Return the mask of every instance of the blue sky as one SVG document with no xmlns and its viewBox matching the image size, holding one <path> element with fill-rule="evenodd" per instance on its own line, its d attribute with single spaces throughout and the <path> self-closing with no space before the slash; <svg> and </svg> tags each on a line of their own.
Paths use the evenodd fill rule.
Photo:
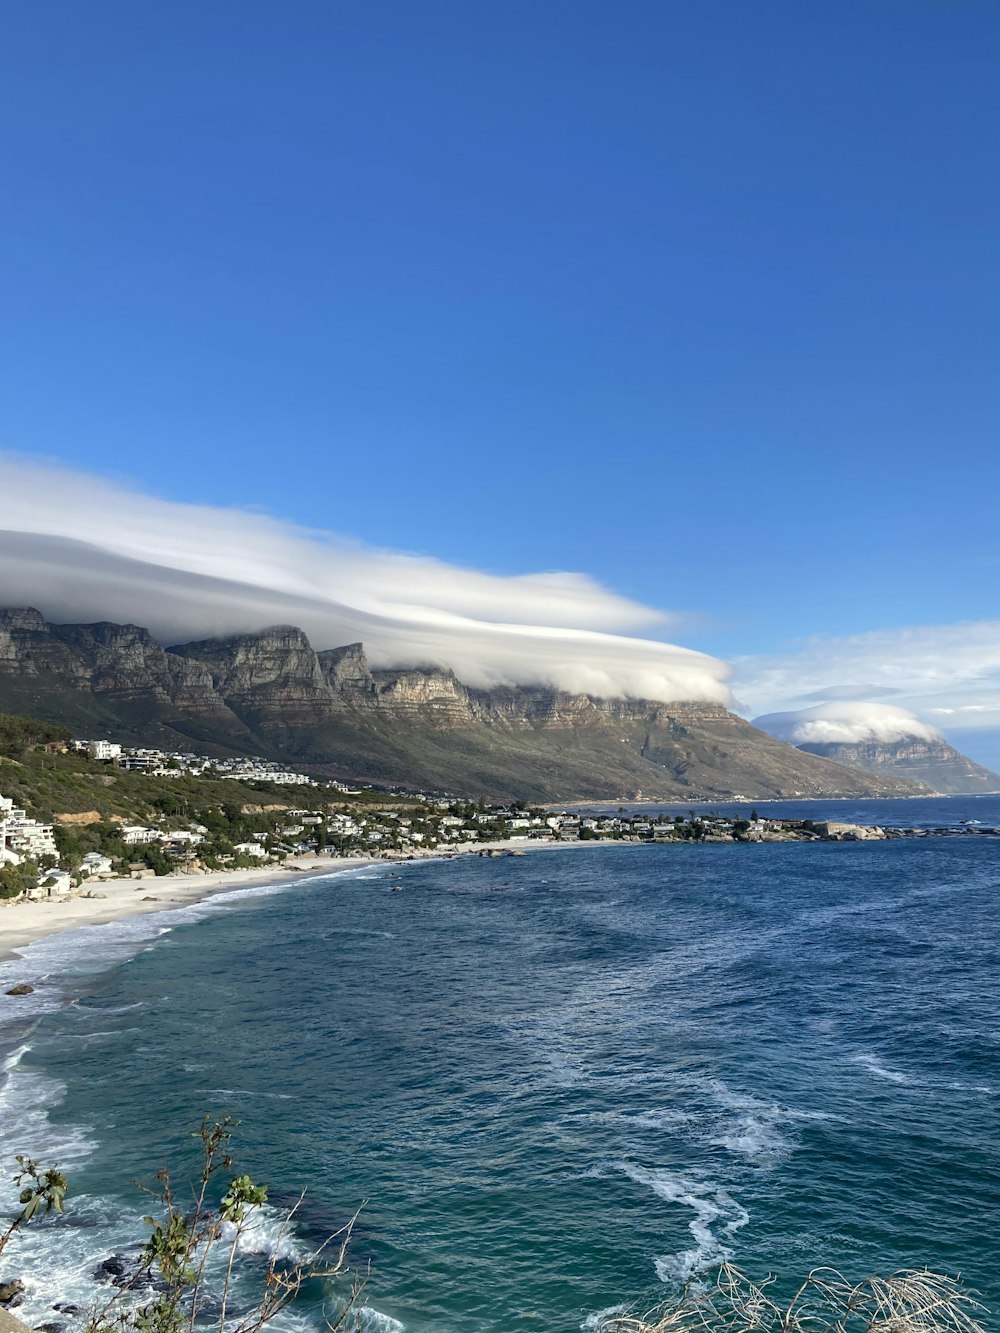
<svg viewBox="0 0 1000 1333">
<path fill-rule="evenodd" d="M 59 2 L 9 10 L 0 62 L 5 205 L 0 223 L 0 424 L 4 448 L 133 482 L 165 499 L 260 508 L 298 523 L 500 575 L 578 569 L 640 603 L 683 612 L 682 642 L 722 657 L 796 652 L 806 635 L 852 636 L 986 619 L 996 615 L 1000 309 L 999 8 L 991 4 L 910 0 L 475 3 L 175 3 L 160 7 L 109 0 L 93 7 Z"/>
</svg>

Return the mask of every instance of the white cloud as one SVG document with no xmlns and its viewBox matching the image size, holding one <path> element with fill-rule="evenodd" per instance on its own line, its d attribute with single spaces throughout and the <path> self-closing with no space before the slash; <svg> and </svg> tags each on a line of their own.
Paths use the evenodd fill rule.
<svg viewBox="0 0 1000 1333">
<path fill-rule="evenodd" d="M 892 742 L 912 738 L 939 740 L 942 734 L 904 709 L 883 703 L 837 701 L 801 710 L 769 714 L 755 719 L 754 724 L 772 735 L 796 745 L 838 743 Z"/>
<path fill-rule="evenodd" d="M 947 718 L 949 731 L 962 726 L 1000 726 L 1000 620 L 984 620 L 946 625 L 907 627 L 840 637 L 816 636 L 787 654 L 738 658 L 734 661 L 735 693 L 749 711 L 759 713 L 787 709 L 812 701 L 885 698 L 923 718 Z"/>
<path fill-rule="evenodd" d="M 0 462 L 4 500 L 0 509 L 0 605 L 34 605 L 53 620 L 109 619 L 145 625 L 166 642 L 251 630 L 279 622 L 300 624 L 318 649 L 363 639 L 375 665 L 445 664 L 470 684 L 535 683 L 606 696 L 728 701 L 727 666 L 715 658 L 654 639 L 632 637 L 620 631 L 666 627 L 670 617 L 608 591 L 586 575 L 560 572 L 504 577 L 451 566 L 431 558 L 369 548 L 329 533 L 309 531 L 259 513 L 161 500 L 118 483 L 9 456 Z"/>
</svg>

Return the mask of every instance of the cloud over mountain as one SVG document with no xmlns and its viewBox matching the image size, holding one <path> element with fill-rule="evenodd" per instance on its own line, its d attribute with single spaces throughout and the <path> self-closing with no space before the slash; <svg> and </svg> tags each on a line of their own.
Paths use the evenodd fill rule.
<svg viewBox="0 0 1000 1333">
<path fill-rule="evenodd" d="M 942 740 L 941 733 L 920 720 L 908 710 L 882 703 L 836 701 L 801 710 L 774 713 L 755 718 L 754 725 L 774 736 L 795 745 L 818 744 L 890 743 L 911 738 L 933 741 Z"/>
<path fill-rule="evenodd" d="M 1000 726 L 1000 620 L 979 620 L 940 625 L 907 626 L 842 636 L 816 635 L 788 653 L 742 657 L 734 659 L 735 693 L 750 711 L 763 713 L 819 701 L 891 699 L 899 706 L 951 728 Z"/>
<path fill-rule="evenodd" d="M 537 683 L 600 696 L 728 701 L 727 666 L 715 658 L 668 643 L 621 632 L 669 625 L 669 616 L 611 592 L 583 574 L 562 572 L 501 576 L 455 567 L 431 558 L 369 548 L 330 533 L 310 531 L 256 512 L 166 501 L 101 478 L 11 457 L 3 458 L 4 493 L 0 519 L 0 605 L 36 605 L 50 620 L 123 620 L 147 626 L 165 642 L 252 630 L 283 621 L 301 625 L 319 649 L 363 639 L 375 664 L 404 666 L 433 663 L 450 667 L 469 684 Z"/>
</svg>

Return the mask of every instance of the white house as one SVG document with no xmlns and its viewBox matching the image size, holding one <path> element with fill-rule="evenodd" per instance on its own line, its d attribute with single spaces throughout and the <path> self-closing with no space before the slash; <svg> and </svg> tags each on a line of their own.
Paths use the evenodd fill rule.
<svg viewBox="0 0 1000 1333">
<path fill-rule="evenodd" d="M 254 842 L 244 842 L 234 845 L 234 850 L 236 853 L 258 858 L 263 858 L 267 856 L 267 851 L 260 843 Z"/>
<path fill-rule="evenodd" d="M 104 762 L 113 761 L 121 756 L 122 748 L 120 744 L 104 740 L 92 740 L 87 743 L 87 750 L 90 758 Z"/>
<path fill-rule="evenodd" d="M 167 831 L 161 830 L 155 833 L 156 839 L 160 842 L 193 847 L 199 845 L 204 839 L 204 834 L 188 830 L 179 830 Z"/>
<path fill-rule="evenodd" d="M 97 852 L 88 852 L 81 858 L 80 873 L 87 876 L 111 873 L 112 859 Z"/>
<path fill-rule="evenodd" d="M 143 826 L 133 825 L 123 825 L 121 829 L 122 840 L 126 846 L 131 846 L 148 844 L 158 840 L 160 835 L 157 830 Z"/>
<path fill-rule="evenodd" d="M 63 870 L 54 869 L 48 872 L 41 880 L 41 887 L 50 896 L 61 896 L 69 893 L 72 888 L 72 880 L 70 874 Z"/>
</svg>

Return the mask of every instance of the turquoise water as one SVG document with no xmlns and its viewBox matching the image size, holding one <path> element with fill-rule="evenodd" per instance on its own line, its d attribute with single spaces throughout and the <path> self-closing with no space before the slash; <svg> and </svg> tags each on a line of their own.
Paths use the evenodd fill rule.
<svg viewBox="0 0 1000 1333">
<path fill-rule="evenodd" d="M 71 1171 L 78 1205 L 68 1224 L 39 1230 L 18 1251 L 33 1280 L 29 1313 L 38 1322 L 53 1299 L 89 1299 L 93 1266 L 131 1240 L 142 1203 L 131 1183 L 176 1151 L 189 1125 L 207 1110 L 241 1116 L 240 1164 L 272 1184 L 277 1205 L 310 1187 L 290 1248 L 317 1240 L 366 1200 L 353 1255 L 373 1265 L 365 1318 L 369 1327 L 420 1333 L 522 1333 L 585 1328 L 598 1310 L 661 1298 L 727 1255 L 756 1278 L 774 1270 L 789 1284 L 816 1263 L 832 1263 L 851 1275 L 923 1264 L 962 1274 L 1000 1312 L 995 1236 L 1000 1222 L 1000 946 L 997 927 L 1000 841 L 963 838 L 871 844 L 570 848 L 518 858 L 378 868 L 220 903 L 48 941 L 0 976 L 44 978 L 31 1025 L 7 1002 L 8 1081 L 0 1093 L 0 1148 L 56 1152 Z M 974 817 L 1000 823 L 1000 803 L 972 802 Z M 277 1212 L 267 1217 L 257 1248 L 265 1250 L 277 1237 Z M 307 1304 L 298 1322 L 319 1323 Z"/>
</svg>

